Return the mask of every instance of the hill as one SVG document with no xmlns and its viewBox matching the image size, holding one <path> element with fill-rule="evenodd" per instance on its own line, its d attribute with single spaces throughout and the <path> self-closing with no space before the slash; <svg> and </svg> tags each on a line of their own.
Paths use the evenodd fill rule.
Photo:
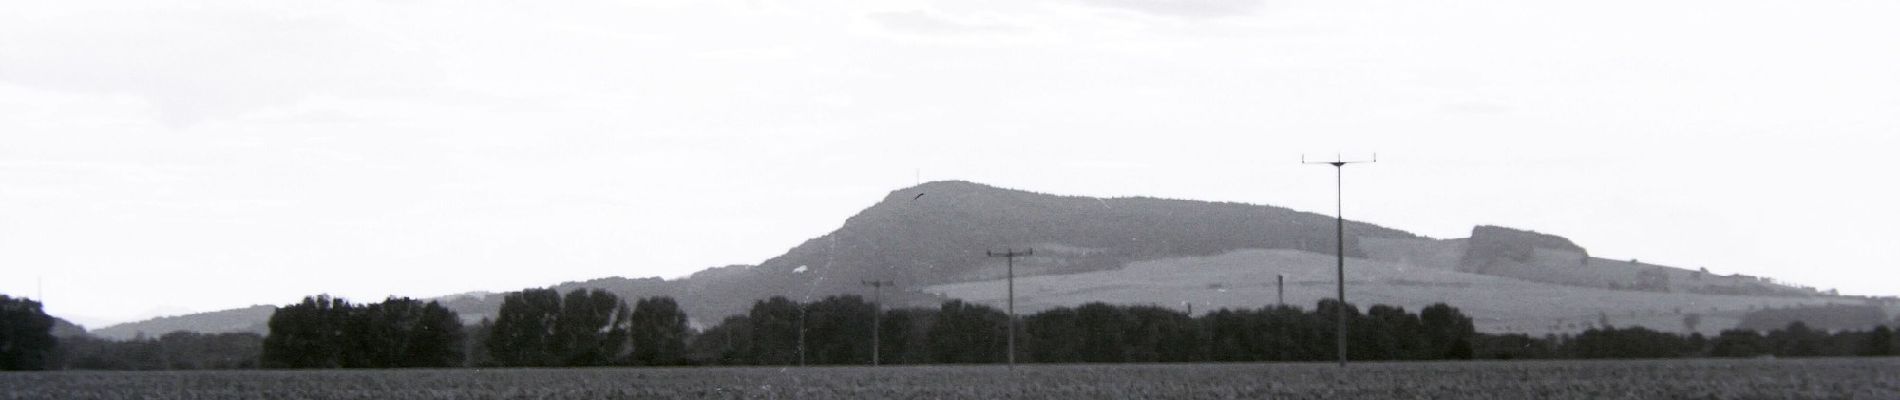
<svg viewBox="0 0 1900 400">
<path fill-rule="evenodd" d="M 1043 194 L 958 181 L 932 182 L 893 191 L 828 234 L 809 240 L 757 265 L 714 267 L 677 280 L 613 277 L 554 285 L 557 289 L 602 288 L 626 298 L 661 296 L 676 297 L 698 325 L 744 311 L 756 300 L 776 295 L 805 300 L 836 294 L 864 294 L 861 279 L 893 280 L 909 290 L 885 292 L 891 306 L 932 306 L 948 297 L 982 299 L 958 284 L 984 285 L 1005 275 L 1004 260 L 984 256 L 987 250 L 1034 248 L 1036 255 L 1019 261 L 1017 276 L 1044 276 L 1031 280 L 1122 282 L 1107 287 L 1076 287 L 1058 302 L 1093 298 L 1106 301 L 1175 304 L 1198 295 L 1160 289 L 1163 272 L 1176 267 L 1187 273 L 1198 268 L 1161 262 L 1266 254 L 1291 260 L 1329 259 L 1334 250 L 1334 219 L 1329 216 L 1264 205 L 1150 198 L 1100 198 Z M 1479 299 L 1450 293 L 1476 287 L 1508 288 L 1513 295 L 1591 293 L 1568 300 L 1575 304 L 1495 309 L 1502 313 L 1561 315 L 1574 327 L 1580 313 L 1674 311 L 1672 300 L 1636 307 L 1585 309 L 1591 303 L 1663 297 L 1692 294 L 1736 297 L 1697 297 L 1689 311 L 1729 304 L 1800 305 L 1822 296 L 1818 292 L 1748 276 L 1719 276 L 1702 271 L 1590 257 L 1584 247 L 1560 236 L 1495 226 L 1477 226 L 1469 238 L 1435 239 L 1372 224 L 1347 221 L 1346 255 L 1391 269 L 1383 282 L 1407 289 L 1385 299 L 1394 304 L 1413 304 L 1422 299 Z M 260 331 L 271 307 L 258 307 L 158 319 L 103 328 L 94 333 L 110 337 L 130 337 L 134 332 L 159 333 L 182 329 L 209 332 Z M 502 295 L 490 293 L 470 293 L 437 298 L 471 322 L 494 314 Z M 1215 268 L 1239 282 L 1254 271 Z M 1122 283 L 1130 273 L 1146 277 Z M 1258 303 L 1219 303 L 1257 307 Z"/>
<path fill-rule="evenodd" d="M 82 326 L 60 318 L 54 318 L 54 323 L 51 329 L 51 333 L 54 337 L 63 339 L 87 334 L 86 329 Z"/>
<path fill-rule="evenodd" d="M 861 279 L 893 280 L 910 286 L 987 279 L 1003 275 L 1003 260 L 985 257 L 985 251 L 1012 248 L 1035 248 L 1037 263 L 1016 272 L 1021 275 L 1066 274 L 1119 268 L 1131 261 L 1190 255 L 1212 255 L 1245 248 L 1291 249 L 1332 252 L 1334 224 L 1332 217 L 1271 206 L 1148 198 L 1099 198 L 1052 195 L 996 188 L 967 182 L 933 182 L 892 192 L 873 206 L 846 220 L 842 227 L 754 266 L 734 266 L 703 271 L 686 279 L 681 293 L 752 293 L 702 312 L 718 315 L 742 312 L 756 295 L 784 295 L 796 298 L 842 293 L 861 293 Z M 1348 249 L 1356 254 L 1359 238 L 1415 238 L 1414 234 L 1354 221 L 1348 224 Z M 906 301 L 937 301 L 928 297 L 907 297 Z"/>
<path fill-rule="evenodd" d="M 132 323 L 118 324 L 89 331 L 88 334 L 99 337 L 124 340 L 142 335 L 146 337 L 155 337 L 174 331 L 189 331 L 209 333 L 244 332 L 267 333 L 267 322 L 276 307 L 268 305 L 255 305 L 250 307 L 201 313 L 162 317 Z"/>
</svg>

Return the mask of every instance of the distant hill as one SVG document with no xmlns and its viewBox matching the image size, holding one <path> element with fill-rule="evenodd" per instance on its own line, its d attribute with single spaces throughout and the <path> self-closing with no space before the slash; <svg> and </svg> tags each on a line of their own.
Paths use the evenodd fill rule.
<svg viewBox="0 0 1900 400">
<path fill-rule="evenodd" d="M 241 332 L 267 333 L 266 321 L 275 310 L 275 306 L 265 305 L 256 305 L 251 307 L 185 315 L 161 317 L 132 323 L 119 324 L 93 330 L 87 333 L 98 337 L 116 339 L 129 339 L 142 335 L 146 337 L 157 337 L 173 331 L 190 331 L 210 333 Z"/>
<path fill-rule="evenodd" d="M 743 313 L 754 301 L 771 296 L 811 299 L 837 294 L 866 294 L 860 280 L 894 280 L 906 289 L 886 292 L 886 302 L 894 306 L 932 306 L 951 295 L 919 288 L 1002 278 L 1005 272 L 1003 259 L 984 256 L 987 250 L 1034 248 L 1035 256 L 1019 260 L 1017 276 L 1066 275 L 1112 272 L 1142 261 L 1218 256 L 1244 250 L 1275 250 L 1330 257 L 1334 250 L 1334 219 L 1329 216 L 1264 205 L 1150 198 L 1099 198 L 1043 194 L 958 181 L 928 183 L 894 191 L 827 234 L 809 240 L 759 264 L 710 268 L 679 280 L 611 278 L 556 284 L 556 289 L 601 288 L 627 298 L 666 296 L 677 298 L 696 324 L 710 324 L 728 315 Z M 1812 289 L 1790 287 L 1757 277 L 1715 275 L 1700 271 L 1590 257 L 1582 246 L 1555 235 L 1491 226 L 1476 226 L 1470 238 L 1434 239 L 1371 224 L 1347 221 L 1346 255 L 1405 268 L 1440 270 L 1459 276 L 1492 276 L 1547 285 L 1554 291 L 1574 287 L 1636 292 L 1785 297 L 1818 296 Z M 123 338 L 143 330 L 148 336 L 181 329 L 209 332 L 261 331 L 272 307 L 258 307 L 156 319 L 98 329 L 95 334 Z M 502 294 L 471 293 L 437 298 L 472 322 L 495 313 Z"/>
<path fill-rule="evenodd" d="M 54 318 L 54 323 L 50 333 L 57 338 L 66 338 L 84 335 L 88 332 L 84 327 L 63 319 L 58 318 Z"/>
<path fill-rule="evenodd" d="M 1496 226 L 1476 226 L 1469 238 L 1441 240 L 1421 239 L 1366 239 L 1362 247 L 1371 259 L 1405 262 L 1434 268 L 1571 286 L 1650 292 L 1764 296 L 1816 296 L 1824 294 L 1814 289 L 1780 284 L 1765 278 L 1742 275 L 1716 275 L 1703 270 L 1693 270 L 1643 263 L 1637 260 L 1613 260 L 1589 256 L 1586 249 L 1560 236 Z"/>
</svg>

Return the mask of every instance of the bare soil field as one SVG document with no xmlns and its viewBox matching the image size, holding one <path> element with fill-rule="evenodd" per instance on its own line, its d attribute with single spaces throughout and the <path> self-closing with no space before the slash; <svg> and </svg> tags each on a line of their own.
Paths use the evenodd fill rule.
<svg viewBox="0 0 1900 400">
<path fill-rule="evenodd" d="M 1370 399 L 1755 399 L 1900 399 L 1900 358 L 1798 359 L 1365 363 L 1342 369 L 1331 363 L 1255 364 L 1029 365 L 1009 369 L 1001 365 L 953 366 L 538 369 L 108 372 L 71 371 L 0 374 L 0 399 L 521 399 L 674 398 L 760 399 L 905 398 L 928 399 L 1031 399 L 1268 398 L 1283 399 L 1351 398 Z"/>
</svg>

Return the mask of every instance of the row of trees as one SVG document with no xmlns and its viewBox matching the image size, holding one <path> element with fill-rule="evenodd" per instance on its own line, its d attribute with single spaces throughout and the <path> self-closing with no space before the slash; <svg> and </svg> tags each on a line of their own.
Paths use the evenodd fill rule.
<svg viewBox="0 0 1900 400">
<path fill-rule="evenodd" d="M 1523 335 L 1486 335 L 1480 339 L 1481 355 L 1490 358 L 1564 358 L 1597 359 L 1715 357 L 1752 357 L 1887 356 L 1900 355 L 1900 343 L 1892 329 L 1884 325 L 1865 331 L 1843 331 L 1827 332 L 1810 328 L 1804 323 L 1798 321 L 1765 333 L 1747 329 L 1727 330 L 1712 338 L 1697 333 L 1688 335 L 1660 332 L 1640 327 L 1622 328 L 1608 327 L 1591 329 L 1576 335 L 1552 336 L 1533 338 Z"/>
<path fill-rule="evenodd" d="M 1053 309 L 1019 318 L 1017 360 L 1028 362 L 1064 362 L 1314 361 L 1334 359 L 1338 302 L 1327 300 L 1312 312 L 1293 307 L 1273 307 L 1254 310 L 1222 310 L 1195 317 L 1174 309 L 1151 306 L 1122 306 L 1096 303 Z M 740 365 L 861 364 L 871 361 L 871 304 L 856 296 L 831 296 L 806 305 L 778 297 L 756 302 L 747 314 L 730 317 L 694 338 L 688 361 L 707 364 Z M 883 311 L 878 352 L 886 363 L 992 363 L 1006 360 L 1008 315 L 993 307 L 952 300 L 935 309 L 898 309 Z M 1413 315 L 1402 308 L 1380 305 L 1363 314 L 1348 304 L 1350 357 L 1363 360 L 1414 360 L 1471 358 L 1474 333 L 1471 319 L 1452 307 L 1438 303 Z"/>
<path fill-rule="evenodd" d="M 60 341 L 54 364 L 62 369 L 107 370 L 186 370 L 209 369 L 249 369 L 258 368 L 263 336 L 253 333 L 226 333 L 210 334 L 182 331 L 176 331 L 154 338 L 142 336 L 123 341 L 94 338 L 84 335 L 65 338 Z"/>
<path fill-rule="evenodd" d="M 268 321 L 269 335 L 262 341 L 261 364 L 267 368 L 365 368 L 448 367 L 461 365 L 463 357 L 463 328 L 457 314 L 432 301 L 427 303 L 408 298 L 391 298 L 379 303 L 359 305 L 325 295 L 306 297 L 300 303 L 278 308 Z"/>
<path fill-rule="evenodd" d="M 664 296 L 640 299 L 630 306 L 613 294 L 598 290 L 576 290 L 563 295 L 552 289 L 532 289 L 506 295 L 497 318 L 464 328 L 456 314 L 437 304 L 400 297 L 362 306 L 326 296 L 314 296 L 278 310 L 270 319 L 270 335 L 175 333 L 123 342 L 77 337 L 62 341 L 34 335 L 33 322 L 44 315 L 33 301 L 0 296 L 7 324 L 0 331 L 0 353 L 9 369 L 81 368 L 86 369 L 366 368 L 486 366 L 729 365 L 867 364 L 872 359 L 871 314 L 880 312 L 878 353 L 885 364 L 998 363 L 1006 359 L 1007 314 L 993 307 L 952 300 L 937 307 L 882 310 L 858 296 L 831 296 L 807 304 L 779 297 L 756 301 L 746 314 L 732 316 L 698 333 L 690 330 L 677 302 Z M 1820 331 L 1798 322 L 1766 333 L 1737 329 L 1712 337 L 1657 332 L 1643 328 L 1598 328 L 1573 335 L 1534 337 L 1518 334 L 1491 335 L 1475 333 L 1471 319 L 1455 308 L 1439 303 L 1414 312 L 1378 304 L 1362 313 L 1351 305 L 1325 300 L 1311 310 L 1285 306 L 1235 310 L 1226 308 L 1195 317 L 1171 308 L 1093 303 L 1021 316 L 1017 324 L 1018 361 L 1053 363 L 1315 361 L 1335 358 L 1335 312 L 1347 313 L 1350 357 L 1355 360 L 1421 360 L 1483 358 L 1609 358 L 1871 356 L 1900 355 L 1894 332 L 1884 325 L 1869 331 Z"/>
<path fill-rule="evenodd" d="M 1311 311 L 1285 306 L 1256 309 L 1222 309 L 1196 317 L 1165 307 L 1094 304 L 1054 309 L 1019 317 L 1017 360 L 1052 363 L 1314 361 L 1335 359 L 1336 311 L 1348 315 L 1349 359 L 1358 360 L 1531 359 L 1607 359 L 1611 358 L 1889 356 L 1900 355 L 1900 337 L 1886 325 L 1863 331 L 1813 329 L 1798 321 L 1768 332 L 1744 329 L 1730 329 L 1713 338 L 1653 331 L 1645 328 L 1596 327 L 1576 335 L 1551 335 L 1539 338 L 1521 334 L 1476 334 L 1472 319 L 1454 307 L 1436 303 L 1413 314 L 1400 307 L 1376 305 L 1362 313 L 1352 305 L 1324 299 Z M 747 314 L 729 317 L 691 340 L 686 363 L 730 365 L 859 364 L 871 362 L 870 318 L 875 306 L 856 296 L 835 296 L 804 304 L 778 297 L 756 302 Z M 885 363 L 999 363 L 1006 358 L 1007 315 L 995 308 L 952 300 L 935 309 L 898 309 L 882 311 L 878 352 Z"/>
</svg>

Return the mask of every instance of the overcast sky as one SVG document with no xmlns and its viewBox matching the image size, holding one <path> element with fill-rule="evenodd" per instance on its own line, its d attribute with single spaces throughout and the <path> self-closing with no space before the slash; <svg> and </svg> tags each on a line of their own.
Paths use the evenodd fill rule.
<svg viewBox="0 0 1900 400">
<path fill-rule="evenodd" d="M 0 293 L 34 296 L 42 279 L 48 312 L 95 327 L 160 314 L 293 302 L 305 294 L 330 293 L 358 300 L 504 290 L 615 275 L 679 277 L 709 266 L 756 263 L 831 230 L 890 191 L 924 180 L 956 179 L 1057 194 L 1163 197 L 1270 204 L 1331 214 L 1333 171 L 1299 164 L 1300 155 L 1379 153 L 1380 163 L 1347 170 L 1347 216 L 1435 237 L 1465 237 L 1474 224 L 1496 224 L 1565 235 L 1600 256 L 1771 277 L 1856 294 L 1900 294 L 1900 215 L 1892 161 L 1900 124 L 1900 1 L 1622 0 L 1572 1 L 1111 0 L 486 2 L 414 1 L 10 2 L 0 14 Z"/>
</svg>

